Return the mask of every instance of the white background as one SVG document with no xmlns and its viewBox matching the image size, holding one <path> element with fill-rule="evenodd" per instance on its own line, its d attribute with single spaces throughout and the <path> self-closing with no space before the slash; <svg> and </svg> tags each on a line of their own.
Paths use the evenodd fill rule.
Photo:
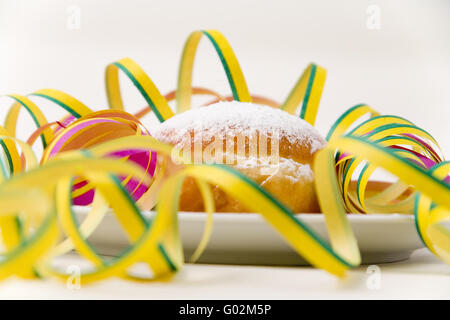
<svg viewBox="0 0 450 320">
<path fill-rule="evenodd" d="M 106 104 L 103 80 L 103 68 L 109 63 L 126 56 L 131 57 L 145 69 L 163 93 L 175 88 L 178 63 L 185 38 L 192 30 L 212 28 L 221 30 L 230 41 L 240 62 L 252 93 L 263 94 L 280 101 L 284 99 L 307 64 L 312 61 L 328 68 L 328 77 L 318 117 L 317 127 L 324 134 L 335 119 L 347 108 L 361 102 L 367 103 L 383 113 L 401 115 L 426 129 L 437 138 L 447 156 L 450 151 L 448 121 L 450 113 L 450 1 L 251 1 L 245 0 L 209 1 L 197 0 L 181 1 L 31 0 L 0 0 L 0 93 L 27 93 L 46 87 L 58 88 L 73 95 L 94 109 L 104 108 Z M 212 87 L 225 94 L 229 93 L 225 76 L 212 46 L 206 41 L 201 41 L 193 84 Z M 124 86 L 127 110 L 135 111 L 146 104 L 129 83 Z M 370 30 L 366 25 L 369 16 L 366 9 L 371 5 L 378 5 L 381 11 L 379 30 Z M 71 30 L 67 24 L 73 4 L 81 10 L 79 29 Z M 50 120 L 56 120 L 62 114 L 53 106 L 36 97 L 35 101 L 42 105 Z M 1 98 L 0 105 L 2 115 L 9 104 L 8 98 Z M 31 133 L 31 122 L 26 119 L 24 127 Z M 150 126 L 153 121 L 148 117 L 145 122 Z M 19 136 L 26 137 L 26 133 L 20 131 Z"/>
</svg>

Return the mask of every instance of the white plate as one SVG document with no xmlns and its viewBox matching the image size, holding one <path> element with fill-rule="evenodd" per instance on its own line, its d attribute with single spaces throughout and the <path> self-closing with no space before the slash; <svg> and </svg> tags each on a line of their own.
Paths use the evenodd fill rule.
<svg viewBox="0 0 450 320">
<path fill-rule="evenodd" d="M 247 213 L 215 213 L 213 233 L 206 249 L 198 262 L 203 263 L 244 264 L 284 265 L 303 265 L 307 264 L 279 235 L 259 214 Z M 364 264 L 399 261 L 407 259 L 414 250 L 424 247 L 415 229 L 413 216 L 396 214 L 374 214 L 370 215 L 348 215 L 349 220 L 358 242 Z M 123 231 L 113 214 L 107 214 L 99 227 L 89 239 L 100 253 L 106 255 L 116 255 L 129 245 Z M 198 244 L 203 232 L 206 217 L 206 213 L 179 212 L 179 225 L 186 259 L 190 257 Z M 299 214 L 295 215 L 326 239 L 327 233 L 323 214 Z M 87 213 L 87 209 L 82 207 L 75 207 L 75 211 L 79 221 L 83 220 Z M 145 216 L 150 218 L 154 212 L 144 212 Z"/>
</svg>

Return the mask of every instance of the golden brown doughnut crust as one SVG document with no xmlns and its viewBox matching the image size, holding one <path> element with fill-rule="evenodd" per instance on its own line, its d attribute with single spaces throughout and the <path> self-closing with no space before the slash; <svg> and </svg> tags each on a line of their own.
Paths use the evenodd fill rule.
<svg viewBox="0 0 450 320">
<path fill-rule="evenodd" d="M 199 142 L 198 132 L 191 128 L 183 128 L 186 133 L 180 136 L 178 129 L 169 126 L 155 134 L 157 138 L 184 150 L 191 154 L 191 159 L 195 159 L 194 150 L 198 156 L 199 149 L 205 162 L 226 163 L 255 181 L 294 212 L 313 213 L 320 212 L 315 193 L 313 175 L 311 168 L 314 155 L 319 146 L 324 146 L 327 142 L 314 130 L 306 130 L 310 136 L 295 140 L 280 132 L 274 135 L 269 131 L 261 132 L 255 129 L 249 137 L 247 132 L 231 124 L 223 130 L 212 128 L 214 135 L 202 135 Z M 187 177 L 182 186 L 179 207 L 180 211 L 204 211 L 202 197 L 194 179 Z M 214 198 L 217 212 L 250 212 L 247 208 L 216 186 L 212 186 L 212 191 Z M 168 166 L 168 176 L 182 167 L 173 163 Z M 279 143 L 272 144 L 279 152 L 275 162 L 270 157 L 277 154 L 275 149 L 273 154 L 271 148 L 273 139 Z M 267 150 L 267 157 L 260 157 L 259 151 L 263 150 Z M 223 155 L 216 154 L 215 150 L 222 150 Z M 210 128 L 202 126 L 202 131 L 206 132 Z"/>
</svg>

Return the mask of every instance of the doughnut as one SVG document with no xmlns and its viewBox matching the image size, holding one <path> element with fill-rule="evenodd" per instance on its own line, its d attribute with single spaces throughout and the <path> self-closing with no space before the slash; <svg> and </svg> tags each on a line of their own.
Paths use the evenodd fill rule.
<svg viewBox="0 0 450 320">
<path fill-rule="evenodd" d="M 157 126 L 150 132 L 154 137 L 173 146 L 190 156 L 191 163 L 218 163 L 227 165 L 243 174 L 254 181 L 294 212 L 299 213 L 315 213 L 320 211 L 314 188 L 314 177 L 311 167 L 315 152 L 325 147 L 326 141 L 309 123 L 280 109 L 249 103 L 230 101 L 192 109 L 176 115 Z M 194 179 L 187 177 L 183 183 L 181 190 L 179 207 L 180 211 L 204 211 L 202 197 Z M 217 212 L 249 212 L 244 206 L 216 186 L 211 186 Z M 181 169 L 182 165 L 172 162 L 167 169 L 169 175 Z"/>
</svg>

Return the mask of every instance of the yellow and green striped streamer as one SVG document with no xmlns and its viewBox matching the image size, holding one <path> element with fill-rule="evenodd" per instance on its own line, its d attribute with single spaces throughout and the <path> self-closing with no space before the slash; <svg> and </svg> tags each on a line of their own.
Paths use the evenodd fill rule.
<svg viewBox="0 0 450 320">
<path fill-rule="evenodd" d="M 120 91 L 118 72 L 119 69 L 122 70 L 133 83 L 144 98 L 160 122 L 163 122 L 173 116 L 174 114 L 165 98 L 161 94 L 150 78 L 139 65 L 129 58 L 124 58 L 107 66 L 105 73 L 105 80 L 107 97 L 110 108 L 115 109 L 123 110 L 124 107 Z"/>
<path fill-rule="evenodd" d="M 436 200 L 432 201 L 430 196 L 422 193 L 416 195 L 414 207 L 414 211 L 416 224 L 416 228 L 423 243 L 439 258 L 440 258 L 450 265 L 450 231 L 443 226 L 441 223 L 450 221 L 450 206 L 444 206 L 441 204 L 436 203 Z M 436 165 L 430 170 L 430 174 L 440 180 L 444 180 L 450 176 L 450 162 L 446 161 Z"/>
<path fill-rule="evenodd" d="M 326 69 L 323 68 L 313 63 L 311 63 L 306 69 L 301 76 L 283 104 L 282 103 L 281 109 L 287 111 L 288 113 L 295 114 L 297 110 L 299 103 L 303 101 L 299 116 L 312 125 L 314 125 L 322 93 L 326 78 Z"/>
<path fill-rule="evenodd" d="M 251 102 L 251 97 L 242 71 L 238 61 L 227 39 L 218 30 L 204 30 L 202 31 L 196 31 L 190 34 L 184 46 L 179 69 L 177 90 L 176 94 L 177 106 L 177 111 L 180 113 L 186 111 L 191 107 L 192 85 L 192 75 L 195 57 L 200 39 L 205 35 L 213 45 L 219 57 L 227 77 L 232 93 L 234 100 L 245 102 Z"/>
<path fill-rule="evenodd" d="M 55 103 L 67 111 L 76 118 L 79 118 L 92 112 L 94 112 L 84 104 L 75 98 L 68 94 L 59 90 L 53 89 L 42 89 L 30 94 L 32 96 L 38 96 L 49 100 Z"/>
<path fill-rule="evenodd" d="M 276 229 L 279 233 L 296 251 L 313 265 L 326 270 L 334 275 L 343 276 L 348 268 L 354 267 L 360 264 L 360 256 L 356 241 L 347 220 L 345 212 L 329 212 L 327 217 L 332 221 L 341 223 L 329 225 L 330 237 L 333 249 L 311 229 L 275 198 L 253 181 L 240 173 L 224 165 L 214 164 L 216 165 L 191 165 L 179 173 L 169 178 L 161 194 L 160 204 L 166 208 L 165 204 L 172 203 L 171 210 L 176 213 L 180 186 L 183 179 L 187 176 L 195 177 L 211 184 L 216 185 L 244 204 L 249 209 L 260 213 L 269 224 Z M 171 212 L 168 207 L 167 212 Z"/>
<path fill-rule="evenodd" d="M 18 117 L 20 110 L 23 106 L 32 118 L 37 128 L 44 126 L 48 123 L 46 118 L 42 112 L 35 103 L 25 96 L 14 94 L 12 94 L 7 97 L 9 97 L 15 100 L 15 102 L 9 110 L 5 120 L 5 129 L 10 133 L 12 137 L 15 137 L 16 133 Z M 44 149 L 53 138 L 53 133 L 50 128 L 48 128 L 42 132 L 41 137 L 43 147 Z"/>
</svg>

